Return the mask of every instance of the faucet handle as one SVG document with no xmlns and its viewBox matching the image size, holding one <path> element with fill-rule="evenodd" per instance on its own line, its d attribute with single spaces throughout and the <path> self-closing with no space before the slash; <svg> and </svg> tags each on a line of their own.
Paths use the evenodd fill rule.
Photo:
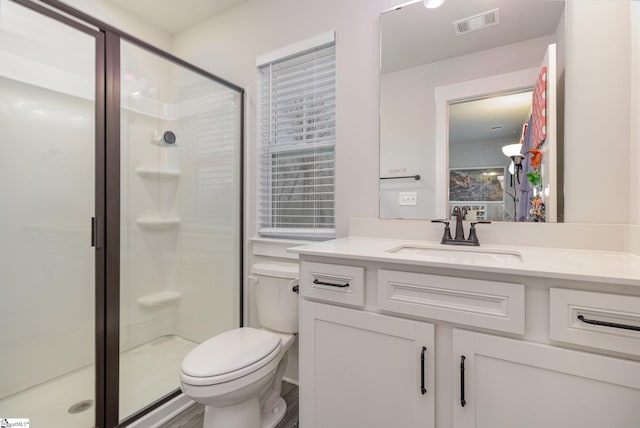
<svg viewBox="0 0 640 428">
<path fill-rule="evenodd" d="M 441 244 L 443 244 L 447 242 L 452 240 L 449 223 L 450 224 L 449 220 L 441 219 L 437 219 L 435 220 L 431 220 L 432 223 L 444 223 L 445 226 L 443 236 L 441 240 Z"/>
<path fill-rule="evenodd" d="M 430 221 L 433 223 L 443 223 L 448 226 L 450 222 L 449 220 L 443 219 L 434 219 Z"/>
<path fill-rule="evenodd" d="M 480 246 L 479 241 L 476 232 L 475 225 L 478 224 L 489 224 L 492 222 L 490 221 L 477 221 L 475 222 L 471 222 L 470 225 L 470 229 L 469 236 L 467 240 L 471 242 L 473 244 L 471 245 Z"/>
</svg>

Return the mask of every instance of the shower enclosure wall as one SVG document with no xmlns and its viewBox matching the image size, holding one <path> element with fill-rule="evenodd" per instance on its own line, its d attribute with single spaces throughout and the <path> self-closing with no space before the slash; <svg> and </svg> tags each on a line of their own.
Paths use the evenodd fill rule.
<svg viewBox="0 0 640 428">
<path fill-rule="evenodd" d="M 0 193 L 3 203 L 0 212 L 0 302 L 0 418 L 29 418 L 31 427 L 112 427 L 130 422 L 158 403 L 177 394 L 181 359 L 197 344 L 214 335 L 241 325 L 242 221 L 242 134 L 243 90 L 53 0 L 0 0 L 0 125 L 3 153 L 0 159 Z"/>
</svg>

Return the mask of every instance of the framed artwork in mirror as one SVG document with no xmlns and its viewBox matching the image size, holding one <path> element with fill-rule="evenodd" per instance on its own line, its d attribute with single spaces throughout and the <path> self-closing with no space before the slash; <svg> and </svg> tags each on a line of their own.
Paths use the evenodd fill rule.
<svg viewBox="0 0 640 428">
<path fill-rule="evenodd" d="M 503 182 L 505 174 L 505 167 L 481 167 L 479 168 L 460 168 L 450 169 L 449 190 L 449 200 L 451 203 L 460 202 L 502 202 L 504 198 Z"/>
</svg>

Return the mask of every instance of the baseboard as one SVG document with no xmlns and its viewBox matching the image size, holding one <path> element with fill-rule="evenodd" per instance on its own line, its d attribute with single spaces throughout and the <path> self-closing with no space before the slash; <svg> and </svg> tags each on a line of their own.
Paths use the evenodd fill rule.
<svg viewBox="0 0 640 428">
<path fill-rule="evenodd" d="M 290 379 L 292 378 L 283 377 L 283 381 L 294 385 L 299 386 L 299 382 L 298 380 Z"/>
</svg>

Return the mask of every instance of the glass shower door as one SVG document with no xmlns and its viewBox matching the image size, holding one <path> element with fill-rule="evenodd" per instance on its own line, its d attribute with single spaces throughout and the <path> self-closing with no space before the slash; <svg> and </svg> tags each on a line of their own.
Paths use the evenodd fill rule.
<svg viewBox="0 0 640 428">
<path fill-rule="evenodd" d="M 94 425 L 95 417 L 95 320 L 95 253 L 91 245 L 91 219 L 95 214 L 95 98 L 96 40 L 92 34 L 84 32 L 6 0 L 0 0 L 0 187 L 0 356 L 0 419 L 29 419 L 31 427 L 87 428 Z"/>
<path fill-rule="evenodd" d="M 239 93 L 165 58 L 123 40 L 121 44 L 121 155 L 120 360 L 119 416 L 120 420 L 180 387 L 179 369 L 184 356 L 199 343 L 217 334 L 238 327 L 240 322 L 241 223 L 241 99 Z"/>
</svg>

